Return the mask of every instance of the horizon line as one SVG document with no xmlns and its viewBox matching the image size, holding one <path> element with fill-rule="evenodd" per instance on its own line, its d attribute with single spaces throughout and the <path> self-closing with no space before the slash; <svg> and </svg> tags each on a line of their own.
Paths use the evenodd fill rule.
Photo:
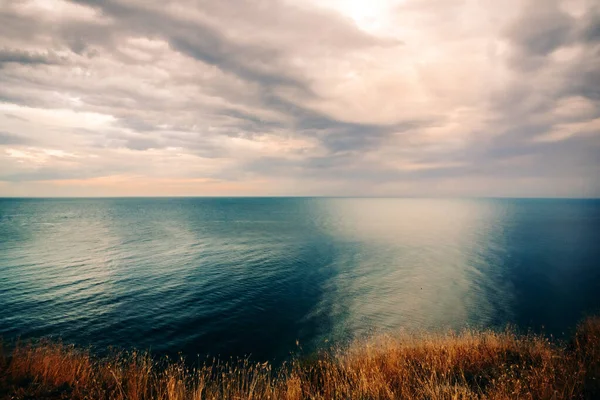
<svg viewBox="0 0 600 400">
<path fill-rule="evenodd" d="M 600 200 L 600 197 L 587 197 L 549 196 L 421 196 L 417 195 L 395 196 L 362 196 L 340 195 L 208 195 L 204 196 L 200 195 L 192 195 L 188 196 L 182 195 L 170 195 L 158 196 L 136 195 L 110 196 L 6 196 L 0 195 L 0 199 L 178 199 L 229 199 L 238 198 L 242 199 L 255 198 L 320 198 L 377 199 L 491 199 L 520 199 L 541 200 L 546 199 L 550 200 L 554 199 L 559 200 Z"/>
</svg>

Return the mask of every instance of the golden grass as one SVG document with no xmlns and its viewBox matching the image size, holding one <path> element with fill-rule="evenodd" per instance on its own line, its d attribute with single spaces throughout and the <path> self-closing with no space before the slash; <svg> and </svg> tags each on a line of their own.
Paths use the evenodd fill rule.
<svg viewBox="0 0 600 400">
<path fill-rule="evenodd" d="M 190 369 L 182 361 L 154 360 L 146 353 L 119 354 L 100 359 L 93 358 L 88 352 L 74 347 L 47 341 L 36 344 L 17 345 L 5 355 L 0 351 L 0 399 L 163 399 L 168 400 L 191 399 L 492 399 L 600 399 L 600 317 L 591 317 L 580 324 L 574 337 L 569 343 L 552 342 L 540 336 L 516 334 L 512 332 L 468 332 L 440 336 L 430 335 L 419 337 L 382 337 L 355 343 L 348 347 L 307 360 L 296 360 L 275 370 L 268 364 L 255 364 L 245 361 L 222 363 L 216 362 Z"/>
</svg>

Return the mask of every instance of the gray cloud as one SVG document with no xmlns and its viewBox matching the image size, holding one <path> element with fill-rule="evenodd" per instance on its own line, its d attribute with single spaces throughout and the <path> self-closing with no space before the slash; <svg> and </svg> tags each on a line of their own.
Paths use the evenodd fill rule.
<svg viewBox="0 0 600 400">
<path fill-rule="evenodd" d="M 9 119 L 12 119 L 27 122 L 28 120 L 24 118 L 8 113 L 4 113 L 4 116 Z"/>
<path fill-rule="evenodd" d="M 508 37 L 527 53 L 531 55 L 545 56 L 557 48 L 566 44 L 573 39 L 571 34 L 576 22 L 576 20 L 560 9 L 557 3 L 553 1 L 531 1 L 529 5 L 524 8 L 519 19 L 512 24 L 508 31 Z"/>
<path fill-rule="evenodd" d="M 0 131 L 0 146 L 5 145 L 25 144 L 29 142 L 27 139 L 20 136 L 5 132 Z"/>
<path fill-rule="evenodd" d="M 27 64 L 51 64 L 56 62 L 55 58 L 47 54 L 30 52 L 24 51 L 22 50 L 0 49 L 0 66 L 4 64 L 10 63 Z"/>
</svg>

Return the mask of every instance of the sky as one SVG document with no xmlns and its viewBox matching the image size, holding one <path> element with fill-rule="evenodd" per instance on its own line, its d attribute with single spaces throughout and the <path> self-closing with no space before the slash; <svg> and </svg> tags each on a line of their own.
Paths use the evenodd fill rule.
<svg viewBox="0 0 600 400">
<path fill-rule="evenodd" d="M 395 196 L 600 197 L 600 3 L 592 0 L 233 0 L 0 0 L 0 196 Z"/>
</svg>

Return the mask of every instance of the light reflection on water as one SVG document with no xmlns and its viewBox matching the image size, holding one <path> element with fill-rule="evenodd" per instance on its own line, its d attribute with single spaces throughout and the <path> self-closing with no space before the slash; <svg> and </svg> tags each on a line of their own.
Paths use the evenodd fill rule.
<svg viewBox="0 0 600 400">
<path fill-rule="evenodd" d="M 374 328 L 380 330 L 392 330 L 400 328 L 425 328 L 429 330 L 456 329 L 469 325 L 488 326 L 494 323 L 494 318 L 501 313 L 506 320 L 510 317 L 510 291 L 498 276 L 488 269 L 489 265 L 485 259 L 495 250 L 502 248 L 502 231 L 507 220 L 503 215 L 504 210 L 485 202 L 449 201 L 414 199 L 370 199 L 366 205 L 365 200 L 346 199 L 327 204 L 326 213 L 332 216 L 331 235 L 344 242 L 352 244 L 333 264 L 338 271 L 323 301 L 331 306 L 334 320 L 343 321 L 338 327 L 355 332 L 364 332 Z"/>
<path fill-rule="evenodd" d="M 379 331 L 476 327 L 500 327 L 509 323 L 560 334 L 584 314 L 597 311 L 600 306 L 600 202 L 591 200 L 516 200 L 255 198 L 251 199 L 126 199 L 0 200 L 0 335 L 31 337 L 54 335 L 85 345 L 149 348 L 162 353 L 241 355 L 250 354 L 259 359 L 283 358 L 294 351 L 297 338 L 306 350 Z"/>
</svg>

